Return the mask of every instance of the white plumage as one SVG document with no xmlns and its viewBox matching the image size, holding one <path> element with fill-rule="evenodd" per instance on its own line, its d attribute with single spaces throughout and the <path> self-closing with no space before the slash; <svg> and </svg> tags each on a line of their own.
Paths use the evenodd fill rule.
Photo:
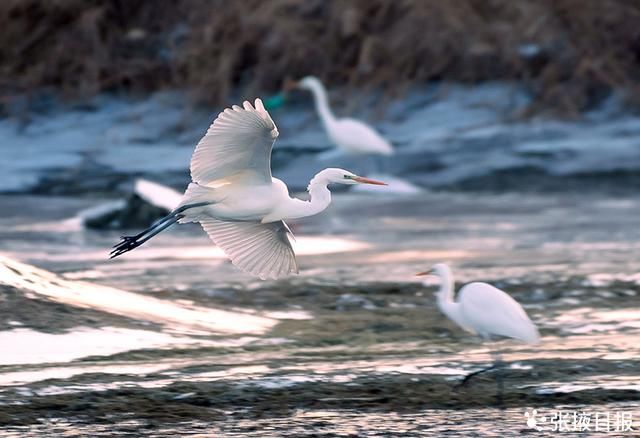
<svg viewBox="0 0 640 438">
<path fill-rule="evenodd" d="M 454 302 L 454 283 L 451 271 L 447 265 L 442 263 L 434 265 L 429 271 L 418 275 L 433 274 L 439 276 L 442 282 L 441 288 L 436 293 L 438 306 L 443 313 L 462 328 L 487 340 L 494 336 L 499 336 L 513 338 L 526 343 L 539 343 L 538 329 L 529 318 L 520 304 L 505 292 L 487 283 L 475 282 L 468 284 L 461 288 L 456 300 Z"/>
<path fill-rule="evenodd" d="M 351 118 L 336 118 L 330 108 L 326 89 L 316 77 L 310 76 L 304 78 L 297 83 L 298 88 L 309 90 L 313 95 L 317 112 L 331 141 L 343 152 L 349 154 L 371 154 L 390 155 L 394 153 L 392 145 L 375 130 L 364 122 Z"/>
<path fill-rule="evenodd" d="M 240 175 L 244 181 L 264 184 L 271 183 L 271 173 L 270 162 L 272 147 L 279 134 L 274 122 L 264 107 L 260 99 L 256 99 L 255 108 L 248 102 L 244 102 L 244 109 L 236 105 L 221 112 L 197 145 L 191 160 L 190 168 L 192 180 L 198 184 L 211 187 L 215 187 L 228 182 L 228 178 L 236 178 Z"/>
<path fill-rule="evenodd" d="M 248 222 L 237 222 L 221 221 L 209 218 L 200 218 L 200 223 L 214 243 L 222 249 L 237 267 L 250 274 L 264 278 L 277 278 L 292 273 L 298 273 L 298 268 L 294 252 L 288 237 L 291 232 L 283 221 L 266 223 Z"/>
</svg>

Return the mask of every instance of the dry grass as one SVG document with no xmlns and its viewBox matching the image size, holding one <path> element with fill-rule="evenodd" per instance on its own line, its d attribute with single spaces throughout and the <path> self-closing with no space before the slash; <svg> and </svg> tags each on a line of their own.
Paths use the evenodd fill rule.
<svg viewBox="0 0 640 438">
<path fill-rule="evenodd" d="M 625 89 L 630 97 L 640 103 L 640 1 L 628 0 L 396 0 L 239 0 L 128 1 L 124 0 L 6 0 L 0 3 L 0 25 L 4 31 L 0 51 L 0 84 L 2 101 L 51 86 L 74 98 L 88 96 L 107 89 L 140 92 L 173 86 L 189 88 L 197 100 L 218 104 L 239 89 L 244 95 L 278 91 L 284 78 L 313 73 L 331 84 L 382 89 L 391 97 L 413 83 L 442 79 L 469 82 L 497 79 L 524 80 L 536 98 L 534 109 L 551 108 L 573 114 L 591 106 L 613 89 Z M 521 55 L 522 48 L 534 44 L 540 50 L 529 57 Z"/>
</svg>

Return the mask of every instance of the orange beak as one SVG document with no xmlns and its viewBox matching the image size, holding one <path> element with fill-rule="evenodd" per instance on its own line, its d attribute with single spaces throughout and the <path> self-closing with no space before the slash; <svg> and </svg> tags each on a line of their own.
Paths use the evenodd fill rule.
<svg viewBox="0 0 640 438">
<path fill-rule="evenodd" d="M 388 184 L 383 182 L 358 176 L 354 177 L 352 177 L 352 180 L 359 182 L 359 183 L 377 185 L 388 185 Z"/>
<path fill-rule="evenodd" d="M 414 275 L 419 276 L 423 276 L 432 275 L 433 273 L 433 271 L 432 270 L 428 270 L 426 271 L 420 272 Z"/>
</svg>

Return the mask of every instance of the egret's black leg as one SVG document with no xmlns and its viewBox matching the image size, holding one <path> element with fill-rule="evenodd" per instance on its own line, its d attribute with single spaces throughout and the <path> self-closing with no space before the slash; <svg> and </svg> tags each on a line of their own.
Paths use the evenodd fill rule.
<svg viewBox="0 0 640 438">
<path fill-rule="evenodd" d="M 114 258 L 140 246 L 153 237 L 176 222 L 184 216 L 180 215 L 177 215 L 172 218 L 162 223 L 158 226 L 152 229 L 146 233 L 145 237 L 141 239 L 136 236 L 123 236 L 121 242 L 113 248 L 110 254 L 110 258 Z"/>
<path fill-rule="evenodd" d="M 496 400 L 496 404 L 500 409 L 504 409 L 503 399 L 504 389 L 504 384 L 503 375 L 501 370 L 504 366 L 504 362 L 497 360 L 490 366 L 477 371 L 471 373 L 464 377 L 464 379 L 454 388 L 459 388 L 464 386 L 474 377 L 480 374 L 490 371 L 495 371 L 495 375 L 497 386 Z"/>
<path fill-rule="evenodd" d="M 123 239 L 138 239 L 142 237 L 163 223 L 175 217 L 176 214 L 180 213 L 180 209 L 176 209 L 178 210 L 173 211 L 166 216 L 154 222 L 151 226 L 139 233 L 133 236 L 122 236 Z"/>
<path fill-rule="evenodd" d="M 504 389 L 504 382 L 502 370 L 505 365 L 499 352 L 497 351 L 492 351 L 492 355 L 494 360 L 494 367 L 496 370 L 496 382 L 497 386 L 496 401 L 497 406 L 501 409 L 504 409 L 503 399 Z"/>
<path fill-rule="evenodd" d="M 208 204 L 206 203 L 200 203 L 196 204 L 191 204 L 182 206 L 174 210 L 170 213 L 164 217 L 154 222 L 151 226 L 139 233 L 133 236 L 122 236 L 122 239 L 127 240 L 132 240 L 139 239 L 148 233 L 152 231 L 157 227 L 168 220 L 172 219 L 177 215 L 185 211 L 186 209 L 200 206 Z"/>
<path fill-rule="evenodd" d="M 492 350 L 491 354 L 493 359 L 492 365 L 488 367 L 471 373 L 464 377 L 464 379 L 456 386 L 457 388 L 465 386 L 472 378 L 478 375 L 486 372 L 495 370 L 496 372 L 497 391 L 496 400 L 498 406 L 502 408 L 503 406 L 503 401 L 504 385 L 503 376 L 500 369 L 504 367 L 504 363 L 499 353 Z M 490 339 L 484 339 L 488 341 Z"/>
<path fill-rule="evenodd" d="M 496 379 L 497 385 L 496 404 L 500 409 L 504 409 L 503 397 L 504 391 L 504 382 L 502 370 L 504 364 L 500 363 L 496 368 Z"/>
<path fill-rule="evenodd" d="M 496 369 L 499 365 L 496 363 L 494 363 L 490 366 L 471 373 L 467 374 L 464 378 L 457 386 L 460 387 L 464 386 L 474 377 L 480 374 Z"/>
<path fill-rule="evenodd" d="M 124 253 L 132 250 L 140 246 L 151 238 L 178 221 L 180 218 L 184 217 L 181 213 L 190 208 L 199 207 L 211 204 L 211 202 L 198 202 L 200 203 L 186 204 L 176 209 L 166 216 L 155 222 L 152 226 L 133 236 L 122 236 L 120 241 L 110 253 L 110 258 L 114 258 Z"/>
</svg>

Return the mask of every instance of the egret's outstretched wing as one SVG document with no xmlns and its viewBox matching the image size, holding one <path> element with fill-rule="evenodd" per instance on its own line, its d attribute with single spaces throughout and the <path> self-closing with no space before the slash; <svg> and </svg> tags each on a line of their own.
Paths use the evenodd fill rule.
<svg viewBox="0 0 640 438">
<path fill-rule="evenodd" d="M 224 221 L 208 218 L 198 219 L 204 229 L 215 244 L 221 248 L 229 257 L 234 265 L 245 271 L 262 279 L 271 278 L 275 279 L 291 273 L 297 273 L 298 269 L 294 252 L 288 237 L 292 233 L 283 221 L 270 223 L 250 222 L 238 222 Z"/>
<path fill-rule="evenodd" d="M 246 183 L 261 184 L 271 184 L 270 156 L 273 144 L 278 135 L 278 131 L 273 121 L 263 105 L 261 99 L 255 99 L 255 109 L 249 102 L 245 101 L 242 108 L 236 105 L 223 111 L 215 120 L 198 144 L 192 157 L 190 166 L 192 181 L 205 186 L 214 186 L 233 181 L 234 177 L 238 177 Z"/>
</svg>

